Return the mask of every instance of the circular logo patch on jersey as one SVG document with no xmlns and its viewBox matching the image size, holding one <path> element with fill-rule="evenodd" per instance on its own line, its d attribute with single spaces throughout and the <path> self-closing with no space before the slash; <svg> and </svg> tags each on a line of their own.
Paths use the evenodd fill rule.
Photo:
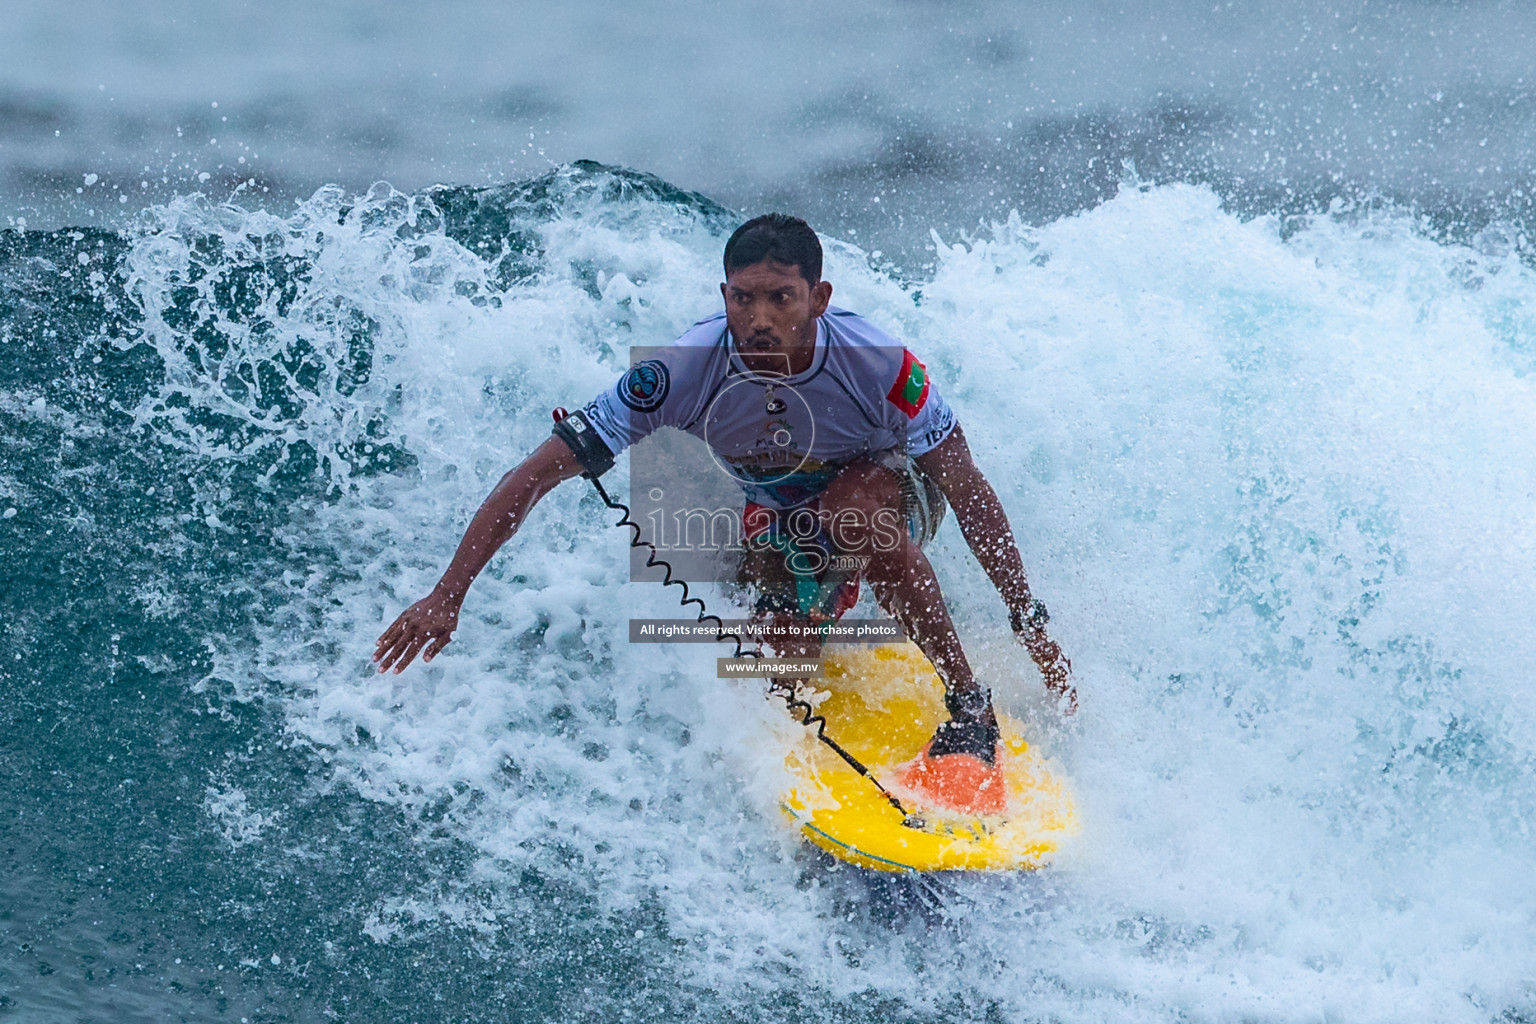
<svg viewBox="0 0 1536 1024">
<path fill-rule="evenodd" d="M 660 407 L 666 398 L 669 388 L 669 373 L 665 365 L 657 360 L 647 360 L 637 364 L 629 370 L 620 382 L 618 390 L 620 398 L 626 406 L 638 412 L 649 413 Z"/>
</svg>

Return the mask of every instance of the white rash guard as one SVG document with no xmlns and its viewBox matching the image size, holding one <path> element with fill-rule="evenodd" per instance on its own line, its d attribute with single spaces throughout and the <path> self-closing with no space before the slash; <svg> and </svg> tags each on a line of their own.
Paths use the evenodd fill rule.
<svg viewBox="0 0 1536 1024">
<path fill-rule="evenodd" d="M 585 409 L 589 421 L 615 454 L 662 426 L 677 427 L 706 441 L 721 464 L 742 487 L 749 502 L 779 509 L 791 509 L 817 497 L 840 469 L 861 455 L 893 449 L 914 457 L 932 450 L 953 432 L 957 420 L 934 386 L 923 366 L 902 343 L 854 313 L 831 307 L 819 320 L 815 352 L 809 369 L 792 376 L 752 372 L 738 359 L 723 312 L 698 323 L 671 345 L 635 353 L 640 360 Z"/>
</svg>

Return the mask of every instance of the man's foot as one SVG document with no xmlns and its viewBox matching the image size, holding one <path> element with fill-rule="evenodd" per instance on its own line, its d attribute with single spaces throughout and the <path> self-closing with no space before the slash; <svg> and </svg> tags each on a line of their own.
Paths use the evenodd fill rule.
<svg viewBox="0 0 1536 1024">
<path fill-rule="evenodd" d="M 927 749 L 926 756 L 931 758 L 956 754 L 970 755 L 990 765 L 996 762 L 996 751 L 1000 736 L 995 717 L 989 708 L 984 718 L 964 721 L 954 719 L 941 723 Z"/>
<path fill-rule="evenodd" d="M 952 719 L 941 724 L 923 753 L 901 771 L 897 782 L 919 796 L 924 805 L 964 814 L 994 815 L 1005 813 L 1007 805 L 1006 783 L 997 757 L 999 730 L 988 691 L 978 689 L 964 694 L 946 694 L 946 704 Z"/>
<path fill-rule="evenodd" d="M 990 765 L 995 763 L 999 732 L 990 692 L 983 688 L 962 692 L 946 691 L 945 703 L 951 719 L 939 726 L 927 749 L 926 756 L 936 757 L 954 754 L 968 754 Z"/>
</svg>

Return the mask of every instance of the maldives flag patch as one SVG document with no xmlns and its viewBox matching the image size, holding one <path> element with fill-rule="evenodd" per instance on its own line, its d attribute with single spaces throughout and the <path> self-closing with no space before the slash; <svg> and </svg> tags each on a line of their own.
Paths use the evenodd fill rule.
<svg viewBox="0 0 1536 1024">
<path fill-rule="evenodd" d="M 925 404 L 929 391 L 929 380 L 924 365 L 914 357 L 910 350 L 905 350 L 902 369 L 886 398 L 897 407 L 910 419 L 916 417 Z"/>
</svg>

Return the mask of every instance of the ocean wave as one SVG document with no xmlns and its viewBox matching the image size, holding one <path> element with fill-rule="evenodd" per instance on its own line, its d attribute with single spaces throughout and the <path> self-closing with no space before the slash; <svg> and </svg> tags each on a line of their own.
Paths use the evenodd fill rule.
<svg viewBox="0 0 1536 1024">
<path fill-rule="evenodd" d="M 0 245 L 1 417 L 12 440 L 0 490 L 26 573 L 87 534 L 142 552 L 131 589 L 106 595 L 145 621 L 173 616 L 205 654 L 158 673 L 211 710 L 270 712 L 259 734 L 303 780 L 284 790 L 258 759 L 209 765 L 192 798 L 209 840 L 293 872 L 312 870 L 299 852 L 342 819 L 394 821 L 444 860 L 372 879 L 355 913 L 335 906 L 297 950 L 324 973 L 468 943 L 512 992 L 539 972 L 580 998 L 570 1016 L 845 1018 L 1479 1020 L 1529 1011 L 1536 734 L 1522 673 L 1534 653 L 1523 610 L 1532 602 L 1532 276 L 1513 228 L 1451 243 L 1403 209 L 1338 206 L 1300 218 L 1238 217 L 1207 187 L 1129 183 L 1096 209 L 1036 227 L 1015 217 L 963 238 L 933 236 L 933 273 L 900 279 L 852 244 L 827 241 L 835 300 L 899 332 L 924 357 L 1012 518 L 1029 569 L 1077 672 L 1084 707 L 1070 729 L 1056 725 L 1035 673 L 1008 638 L 1001 606 L 949 525 L 931 553 L 974 663 L 1074 781 L 1083 835 L 1038 877 L 956 879 L 937 918 L 898 885 L 874 885 L 808 855 L 779 817 L 780 749 L 796 732 L 751 686 L 717 682 L 707 647 L 623 644 L 625 618 L 668 615 L 672 596 L 627 582 L 627 550 L 608 513 L 578 480 L 553 493 L 477 584 L 448 653 L 397 678 L 370 671 L 372 639 L 399 610 L 431 587 L 484 493 L 549 431 L 549 409 L 583 403 L 627 365 L 628 346 L 664 344 L 718 304 L 719 253 L 731 213 L 647 175 L 587 164 L 495 189 L 320 191 L 286 216 L 187 197 L 147 210 L 125 234 L 6 232 Z M 352 808 L 295 815 L 269 802 L 296 791 Z M 414 990 L 401 958 L 379 984 L 403 997 Z M 489 1011 L 461 989 L 446 1014 L 467 1020 Z M 140 501 L 108 516 L 94 487 L 116 497 Z M 204 588 L 248 615 L 206 611 Z M 45 685 L 72 693 L 60 663 Z"/>
</svg>

